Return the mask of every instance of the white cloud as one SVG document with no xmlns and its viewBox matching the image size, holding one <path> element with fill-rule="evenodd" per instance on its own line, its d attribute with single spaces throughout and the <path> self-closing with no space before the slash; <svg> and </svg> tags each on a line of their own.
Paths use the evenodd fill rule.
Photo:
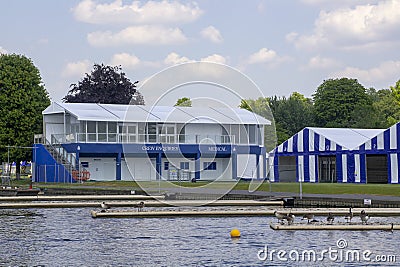
<svg viewBox="0 0 400 267">
<path fill-rule="evenodd" d="M 121 31 L 116 33 L 112 33 L 111 31 L 100 31 L 89 33 L 87 37 L 89 43 L 93 46 L 116 46 L 121 45 L 144 44 L 156 45 L 175 44 L 179 44 L 184 43 L 188 40 L 183 33 L 179 28 L 166 28 L 162 26 L 145 25 L 141 26 L 136 26 L 128 27 Z"/>
<path fill-rule="evenodd" d="M 212 26 L 209 26 L 205 28 L 201 31 L 201 36 L 206 39 L 210 40 L 211 42 L 218 43 L 222 43 L 223 41 L 222 35 L 220 34 L 219 30 Z"/>
<path fill-rule="evenodd" d="M 338 67 L 340 64 L 337 60 L 330 58 L 322 57 L 318 55 L 319 56 L 312 57 L 309 61 L 307 67 L 307 68 L 312 69 L 326 69 Z"/>
<path fill-rule="evenodd" d="M 134 68 L 138 66 L 141 62 L 139 58 L 137 56 L 126 53 L 120 53 L 118 54 L 114 54 L 111 60 L 111 65 L 117 66 L 121 65 L 122 68 Z"/>
<path fill-rule="evenodd" d="M 328 46 L 342 48 L 355 48 L 359 46 L 366 46 L 366 44 L 387 42 L 390 41 L 398 41 L 398 36 L 400 32 L 400 1 L 396 0 L 379 1 L 378 4 L 358 5 L 353 8 L 342 8 L 331 11 L 321 11 L 318 18 L 315 23 L 315 27 L 312 34 L 308 35 L 300 35 L 296 36 L 297 33 L 291 33 L 287 35 L 287 39 L 295 44 L 296 47 L 312 49 L 323 46 Z"/>
<path fill-rule="evenodd" d="M 270 50 L 266 48 L 261 48 L 260 50 L 254 53 L 249 56 L 248 61 L 249 64 L 266 63 L 275 61 L 278 57 L 277 53 L 273 50 Z"/>
<path fill-rule="evenodd" d="M 223 64 L 226 64 L 226 58 L 218 54 L 213 54 L 211 55 L 203 58 L 202 57 L 200 61 L 207 62 L 211 62 Z"/>
<path fill-rule="evenodd" d="M 379 66 L 368 69 L 363 69 L 355 67 L 347 67 L 343 70 L 336 72 L 331 75 L 334 77 L 350 77 L 359 79 L 362 83 L 368 83 L 372 85 L 384 82 L 391 83 L 398 80 L 398 75 L 400 72 L 400 61 L 384 61 Z"/>
<path fill-rule="evenodd" d="M 180 55 L 174 52 L 169 53 L 171 54 L 166 55 L 168 56 L 164 59 L 164 64 L 169 65 L 173 65 L 185 63 L 190 62 L 194 62 L 194 60 L 192 60 L 186 57 Z"/>
<path fill-rule="evenodd" d="M 216 63 L 225 64 L 227 60 L 226 59 L 226 58 L 221 55 L 217 54 L 213 54 L 202 58 L 200 60 L 190 59 L 188 57 L 182 56 L 178 54 L 175 52 L 170 52 L 164 60 L 164 64 L 169 65 L 175 65 L 185 63 L 194 62 L 198 61 Z"/>
<path fill-rule="evenodd" d="M 117 23 L 134 24 L 155 24 L 176 23 L 191 22 L 200 17 L 203 12 L 194 1 L 184 4 L 177 1 L 144 1 L 143 3 L 140 1 L 134 1 L 130 4 L 123 4 L 122 0 L 117 0 L 111 3 L 100 4 L 92 0 L 82 0 L 73 10 L 74 15 L 77 20 L 89 23 L 98 24 L 113 24 Z"/>
<path fill-rule="evenodd" d="M 291 42 L 295 41 L 298 37 L 299 35 L 299 34 L 295 32 L 292 32 L 288 34 L 285 36 L 286 41 Z"/>
<path fill-rule="evenodd" d="M 89 60 L 84 60 L 76 62 L 71 62 L 69 63 L 65 66 L 63 71 L 62 74 L 63 77 L 78 77 L 82 76 L 86 73 L 89 73 L 91 64 Z"/>
<path fill-rule="evenodd" d="M 329 7 L 333 7 L 334 8 L 347 6 L 347 7 L 351 6 L 355 6 L 361 4 L 365 4 L 366 1 L 364 0 L 334 0 L 336 1 L 328 0 L 301 0 L 304 4 L 316 6 L 320 6 L 325 8 Z M 368 0 L 369 4 L 371 4 L 379 2 L 379 0 Z"/>
<path fill-rule="evenodd" d="M 9 52 L 7 50 L 0 46 L 0 54 L 6 54 Z"/>
<path fill-rule="evenodd" d="M 257 11 L 260 13 L 265 13 L 266 9 L 266 5 L 265 0 L 261 0 L 258 4 L 257 7 Z"/>
</svg>

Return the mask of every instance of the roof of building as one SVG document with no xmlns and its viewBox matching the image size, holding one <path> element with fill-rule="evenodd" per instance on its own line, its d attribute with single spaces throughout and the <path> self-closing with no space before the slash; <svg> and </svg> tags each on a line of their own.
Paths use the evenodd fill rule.
<svg viewBox="0 0 400 267">
<path fill-rule="evenodd" d="M 74 116 L 79 120 L 86 121 L 104 121 L 127 122 L 156 122 L 179 123 L 210 123 L 233 124 L 252 124 L 271 125 L 270 121 L 256 114 L 244 109 L 236 108 L 190 107 L 151 106 L 135 105 L 104 104 L 88 103 L 65 103 L 53 102 L 50 106 L 43 111 L 43 115 L 61 113 L 67 112 Z"/>
<path fill-rule="evenodd" d="M 306 127 L 309 129 L 319 134 L 341 146 L 350 150 L 355 149 L 369 140 L 381 133 L 385 131 L 385 129 L 364 129 L 342 128 L 324 128 Z"/>
<path fill-rule="evenodd" d="M 336 151 L 337 149 L 342 150 L 357 150 L 362 145 L 372 141 L 370 140 L 384 133 L 385 129 L 364 129 L 342 128 L 328 128 L 306 127 L 288 139 L 271 151 L 271 153 L 275 152 L 282 153 L 292 153 L 308 151 L 310 152 L 317 151 Z M 378 141 L 378 146 L 382 146 L 382 142 Z M 370 143 L 368 147 L 372 147 Z"/>
</svg>

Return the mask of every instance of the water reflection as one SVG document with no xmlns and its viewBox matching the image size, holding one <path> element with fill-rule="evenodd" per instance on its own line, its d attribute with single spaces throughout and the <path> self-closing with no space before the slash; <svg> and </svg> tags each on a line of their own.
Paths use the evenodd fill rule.
<svg viewBox="0 0 400 267">
<path fill-rule="evenodd" d="M 269 249 L 289 251 L 294 250 L 300 251 L 313 249 L 319 251 L 331 247 L 336 248 L 336 241 L 341 238 L 346 239 L 349 249 L 370 250 L 375 254 L 398 254 L 397 249 L 400 245 L 399 232 L 377 231 L 274 231 L 269 228 L 269 223 L 277 221 L 270 217 L 193 218 L 158 218 L 136 219 L 132 218 L 116 219 L 92 219 L 89 214 L 90 209 L 39 209 L 35 210 L 0 210 L 0 233 L 2 244 L 0 252 L 0 266 L 42 265 L 49 266 L 73 266 L 77 265 L 90 266 L 288 266 L 336 266 L 328 261 L 313 263 L 283 262 L 275 260 L 260 261 L 256 253 L 267 245 Z M 242 234 L 240 239 L 232 240 L 229 234 L 232 228 L 239 228 Z M 399 218 L 372 218 L 376 222 L 398 222 Z M 365 266 L 366 262 L 354 262 L 340 265 L 353 266 Z"/>
</svg>

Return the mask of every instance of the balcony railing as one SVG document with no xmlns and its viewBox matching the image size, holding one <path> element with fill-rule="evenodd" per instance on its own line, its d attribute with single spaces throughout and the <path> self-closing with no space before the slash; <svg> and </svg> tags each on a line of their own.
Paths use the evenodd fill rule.
<svg viewBox="0 0 400 267">
<path fill-rule="evenodd" d="M 66 135 L 62 134 L 55 134 L 51 135 L 51 144 L 70 143 L 122 143 L 126 144 L 131 143 L 166 143 L 173 144 L 171 143 L 192 144 L 235 144 L 235 136 L 229 135 L 187 135 L 165 134 L 158 135 L 156 134 L 136 134 L 94 133 L 79 133 L 75 134 L 70 134 Z"/>
</svg>

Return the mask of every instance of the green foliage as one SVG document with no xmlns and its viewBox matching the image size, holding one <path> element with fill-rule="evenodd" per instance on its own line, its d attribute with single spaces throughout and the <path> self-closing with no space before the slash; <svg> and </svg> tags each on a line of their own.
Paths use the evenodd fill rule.
<svg viewBox="0 0 400 267">
<path fill-rule="evenodd" d="M 178 99 L 175 105 L 173 106 L 189 107 L 193 106 L 192 105 L 192 102 L 190 98 L 186 97 L 185 97 Z"/>
<path fill-rule="evenodd" d="M 390 89 L 394 97 L 398 104 L 400 104 L 400 80 L 398 80 L 395 85 L 396 86 L 390 86 Z"/>
<path fill-rule="evenodd" d="M 368 119 L 374 125 L 376 125 L 376 128 L 387 128 L 400 121 L 400 106 L 396 100 L 394 95 L 392 91 L 388 89 L 382 89 L 378 91 L 372 88 L 368 89 L 368 94 L 373 102 L 372 107 L 373 105 L 373 110 L 374 114 Z"/>
<path fill-rule="evenodd" d="M 3 54 L 0 57 L 0 161 L 7 161 L 7 148 L 4 146 L 22 146 L 27 147 L 32 146 L 34 134 L 42 133 L 42 112 L 50 103 L 49 96 L 43 85 L 39 71 L 30 59 L 24 56 L 12 54 L 11 55 Z M 31 153 L 31 149 L 24 149 L 10 148 L 10 161 L 15 161 L 18 163 L 22 160 L 29 160 Z"/>
<path fill-rule="evenodd" d="M 293 92 L 289 98 L 275 96 L 267 98 L 260 98 L 256 100 L 241 100 L 240 107 L 254 112 L 268 119 L 273 123 L 272 127 L 274 132 L 266 132 L 265 141 L 265 145 L 271 145 L 277 137 L 277 143 L 280 144 L 305 127 L 329 127 L 372 128 L 387 128 L 400 121 L 400 79 L 394 86 L 389 89 L 382 89 L 377 91 L 373 88 L 366 89 L 354 79 L 343 78 L 341 79 L 332 79 L 324 81 L 318 88 L 312 100 L 297 92 Z"/>
<path fill-rule="evenodd" d="M 315 125 L 313 111 L 314 108 L 311 99 L 304 97 L 301 93 L 294 92 L 290 97 L 286 99 L 285 97 L 280 98 L 276 96 L 270 98 L 269 100 L 271 109 L 275 118 L 278 138 L 278 142 L 279 144 L 305 127 L 310 127 Z"/>
<path fill-rule="evenodd" d="M 116 66 L 114 67 L 104 65 L 94 64 L 94 69 L 89 75 L 87 72 L 84 78 L 76 84 L 71 84 L 67 95 L 62 99 L 68 103 L 92 103 L 115 104 L 125 104 L 144 105 L 144 100 L 140 93 L 136 89 L 137 81 L 133 83 L 127 78 L 121 68 Z"/>
<path fill-rule="evenodd" d="M 314 96 L 314 107 L 316 124 L 320 127 L 353 127 L 355 119 L 360 122 L 360 119 L 364 117 L 368 118 L 369 113 L 364 113 L 373 107 L 371 98 L 367 95 L 366 90 L 356 79 L 340 78 L 342 79 L 330 79 L 323 82 L 318 88 Z M 358 125 L 361 126 L 371 128 L 369 122 L 364 120 L 364 124 Z"/>
</svg>

